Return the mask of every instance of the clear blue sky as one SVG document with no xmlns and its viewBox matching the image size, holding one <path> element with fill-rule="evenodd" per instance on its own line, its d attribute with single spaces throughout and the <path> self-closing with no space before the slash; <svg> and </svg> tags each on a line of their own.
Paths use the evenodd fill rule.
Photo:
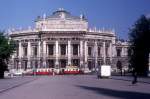
<svg viewBox="0 0 150 99">
<path fill-rule="evenodd" d="M 52 14 L 51 13 L 59 8 L 63 8 L 69 11 L 74 15 L 79 15 L 82 13 L 84 13 L 88 19 L 90 28 L 91 27 L 96 27 L 100 28 L 104 27 L 109 29 L 110 28 L 114 28 L 116 31 L 117 35 L 118 35 L 122 38 L 127 39 L 128 37 L 128 30 L 134 23 L 142 14 L 150 14 L 150 0 L 0 0 L 0 30 L 5 30 L 9 28 L 17 28 L 22 27 L 24 28 L 30 26 L 34 26 L 34 20 L 37 16 L 41 15 L 42 16 L 44 12 L 48 15 Z"/>
</svg>

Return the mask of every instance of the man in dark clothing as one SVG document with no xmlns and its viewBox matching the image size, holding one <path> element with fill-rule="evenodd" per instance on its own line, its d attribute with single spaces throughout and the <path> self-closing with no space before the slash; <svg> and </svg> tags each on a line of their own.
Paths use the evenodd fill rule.
<svg viewBox="0 0 150 99">
<path fill-rule="evenodd" d="M 137 72 L 135 68 L 133 70 L 133 79 L 132 84 L 136 84 L 137 82 Z"/>
</svg>

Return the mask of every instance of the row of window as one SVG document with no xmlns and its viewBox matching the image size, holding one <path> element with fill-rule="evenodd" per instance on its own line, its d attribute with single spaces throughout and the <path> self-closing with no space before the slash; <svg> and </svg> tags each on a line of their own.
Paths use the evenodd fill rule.
<svg viewBox="0 0 150 99">
<path fill-rule="evenodd" d="M 117 55 L 117 57 L 121 57 L 122 55 L 121 56 L 122 49 L 116 49 Z M 126 53 L 127 53 L 127 56 L 131 56 L 131 49 L 128 49 Z"/>
<path fill-rule="evenodd" d="M 33 56 L 37 56 L 38 52 L 38 50 L 37 46 L 32 46 L 31 51 L 31 55 Z M 48 45 L 48 55 L 54 55 L 54 45 Z M 60 53 L 62 55 L 66 55 L 66 47 L 68 47 L 64 44 L 62 44 L 60 48 L 61 48 Z M 78 55 L 78 50 L 79 52 L 78 48 L 78 44 L 73 44 L 73 55 Z M 23 47 L 23 56 L 27 56 L 27 47 Z M 18 49 L 16 51 L 18 57 L 19 53 L 19 50 Z"/>
<path fill-rule="evenodd" d="M 79 50 L 78 47 L 80 45 L 76 44 L 73 44 L 72 48 L 73 46 L 73 53 L 71 54 L 75 55 L 78 55 Z M 61 48 L 60 53 L 62 55 L 66 55 L 67 54 L 66 51 L 66 47 L 68 47 L 64 44 L 61 44 L 60 47 Z M 52 45 L 48 45 L 48 55 L 54 55 L 54 45 L 50 44 Z M 38 50 L 37 46 L 32 46 L 31 55 L 33 56 L 37 56 L 38 52 Z M 92 47 L 88 47 L 88 56 L 92 56 L 93 52 L 93 48 Z M 122 50 L 120 49 L 116 49 L 117 55 L 117 57 L 120 57 L 121 55 Z M 27 56 L 27 47 L 23 47 L 23 56 Z M 97 54 L 98 52 L 98 56 L 101 56 L 101 47 L 98 47 Z M 129 57 L 130 55 L 131 57 L 131 51 L 129 48 L 127 53 Z M 108 49 L 106 46 L 106 56 L 108 56 Z M 16 50 L 17 53 L 17 57 L 19 52 L 18 50 L 18 48 L 17 51 Z"/>
<path fill-rule="evenodd" d="M 33 46 L 31 52 L 32 50 L 31 55 L 33 56 L 37 56 L 38 51 L 37 46 Z M 27 56 L 27 47 L 23 47 L 23 56 Z M 19 54 L 19 50 L 17 48 L 16 51 L 17 57 Z"/>
<path fill-rule="evenodd" d="M 46 67 L 50 68 L 54 68 L 55 64 L 55 60 L 47 60 L 46 63 Z M 68 64 L 67 65 L 67 60 L 61 59 L 59 62 L 59 64 L 61 68 L 65 68 Z M 31 61 L 30 68 L 38 68 L 39 62 L 37 61 Z M 80 60 L 78 59 L 72 59 L 72 62 L 71 62 L 73 66 L 79 66 L 80 64 Z M 27 65 L 28 61 L 26 60 L 25 60 L 21 62 L 21 66 L 23 66 L 21 68 L 26 70 L 27 68 L 28 63 Z M 15 61 L 15 66 L 14 64 L 15 68 L 14 66 L 15 69 L 19 69 L 19 61 Z M 40 63 L 41 69 L 42 67 L 42 60 Z"/>
<path fill-rule="evenodd" d="M 37 61 L 30 61 L 31 63 L 29 67 L 27 66 L 28 64 L 27 65 L 28 61 L 24 60 L 26 61 L 22 61 L 21 64 L 21 68 L 26 70 L 28 68 L 26 67 L 31 68 L 43 68 L 42 65 L 43 64 L 41 60 L 41 62 Z M 55 68 L 55 60 L 47 60 L 46 63 L 46 68 Z M 67 60 L 61 59 L 59 62 L 59 66 L 60 68 L 64 68 L 68 65 Z M 80 64 L 80 60 L 78 59 L 72 59 L 71 64 L 73 66 L 78 66 L 79 68 Z M 95 66 L 95 61 L 88 61 L 88 63 L 87 64 L 89 69 L 92 70 L 90 69 L 95 68 L 96 64 Z M 13 68 L 18 69 L 19 69 L 19 61 L 16 60 L 14 63 L 16 64 L 14 65 L 15 67 Z M 99 61 L 97 62 L 99 66 L 103 64 L 103 61 Z M 110 62 L 106 63 L 109 64 L 109 63 Z"/>
</svg>

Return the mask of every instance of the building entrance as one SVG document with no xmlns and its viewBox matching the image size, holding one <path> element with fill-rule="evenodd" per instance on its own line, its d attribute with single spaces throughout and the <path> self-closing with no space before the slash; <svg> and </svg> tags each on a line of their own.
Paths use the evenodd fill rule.
<svg viewBox="0 0 150 99">
<path fill-rule="evenodd" d="M 62 59 L 60 61 L 60 68 L 65 68 L 66 66 L 66 60 Z"/>
</svg>

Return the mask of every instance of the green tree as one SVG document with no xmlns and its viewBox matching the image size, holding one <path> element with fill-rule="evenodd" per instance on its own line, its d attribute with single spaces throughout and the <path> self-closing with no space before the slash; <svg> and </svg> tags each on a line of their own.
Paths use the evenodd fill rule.
<svg viewBox="0 0 150 99">
<path fill-rule="evenodd" d="M 142 15 L 136 22 L 131 29 L 129 34 L 131 46 L 130 47 L 132 51 L 132 53 L 130 57 L 130 61 L 129 61 L 134 70 L 137 74 L 137 75 L 146 76 L 147 76 L 148 72 L 149 55 L 150 49 L 150 21 L 146 16 Z"/>
<path fill-rule="evenodd" d="M 14 48 L 14 42 L 13 41 L 8 39 L 8 37 L 4 34 L 5 33 L 0 31 L 0 78 L 4 78 L 4 73 L 7 69 L 8 71 L 8 65 L 9 59 L 14 50 L 15 46 Z"/>
</svg>

